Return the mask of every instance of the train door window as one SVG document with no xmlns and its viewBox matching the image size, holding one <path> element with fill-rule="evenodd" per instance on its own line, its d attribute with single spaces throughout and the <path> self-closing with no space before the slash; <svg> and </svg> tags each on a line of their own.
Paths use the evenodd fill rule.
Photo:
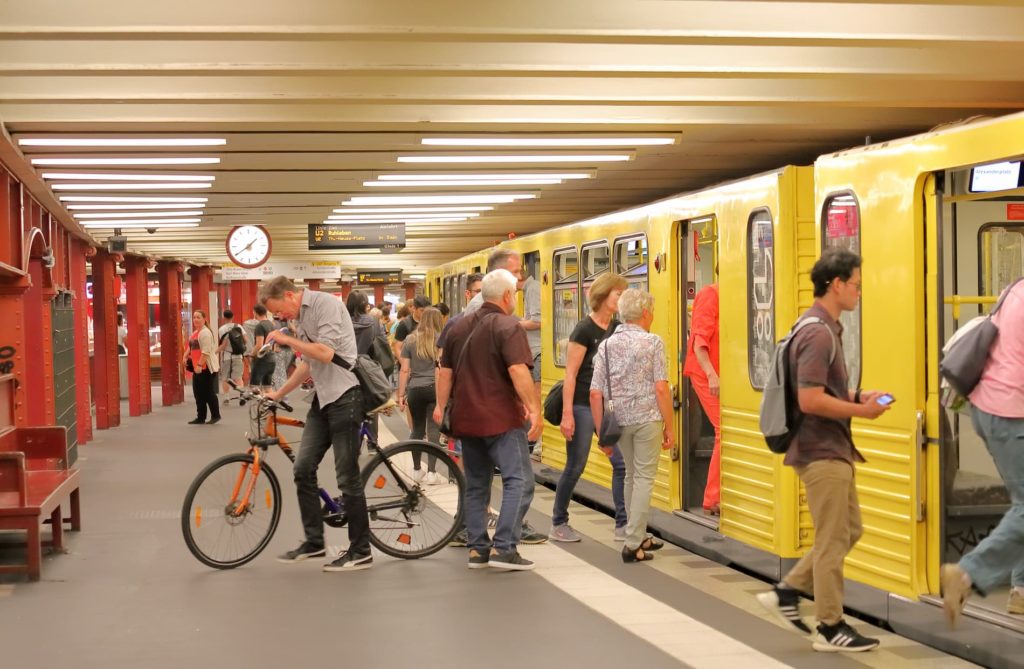
<svg viewBox="0 0 1024 669">
<path fill-rule="evenodd" d="M 980 295 L 988 297 L 999 296 L 1004 289 L 1018 278 L 1024 275 L 1024 225 L 1016 224 L 993 223 L 982 226 L 978 233 L 979 269 L 979 284 L 981 288 Z"/>
<path fill-rule="evenodd" d="M 750 381 L 755 389 L 762 390 L 768 378 L 775 345 L 774 266 L 774 249 L 773 222 L 769 210 L 763 209 L 751 214 L 748 226 L 748 365 Z"/>
<path fill-rule="evenodd" d="M 860 253 L 860 233 L 859 206 L 853 194 L 846 193 L 829 197 L 824 205 L 823 228 L 824 248 L 844 248 L 858 254 Z M 843 345 L 850 389 L 859 387 L 861 372 L 861 301 L 853 311 L 844 311 L 839 319 L 843 328 Z"/>
<path fill-rule="evenodd" d="M 639 236 L 616 240 L 614 246 L 614 271 L 626 278 L 629 287 L 643 290 L 648 290 L 648 253 L 646 235 Z"/>
<path fill-rule="evenodd" d="M 556 366 L 565 367 L 569 338 L 579 319 L 579 254 L 575 248 L 555 251 L 553 258 L 553 270 L 554 280 L 553 285 L 554 359 Z"/>
<path fill-rule="evenodd" d="M 459 311 L 460 311 L 466 307 L 465 293 L 467 286 L 467 275 L 464 273 L 458 276 L 456 293 L 451 298 L 451 302 L 448 303 L 450 309 L 452 306 L 452 302 L 456 304 Z"/>
</svg>

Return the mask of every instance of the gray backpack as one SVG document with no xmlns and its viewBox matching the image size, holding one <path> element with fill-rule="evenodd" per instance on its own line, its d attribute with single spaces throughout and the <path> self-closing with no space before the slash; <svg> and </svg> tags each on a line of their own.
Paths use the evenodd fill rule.
<svg viewBox="0 0 1024 669">
<path fill-rule="evenodd" d="M 836 354 L 836 342 L 832 331 L 822 319 L 811 316 L 798 321 L 787 335 L 776 344 L 769 375 L 761 397 L 759 425 L 769 448 L 773 453 L 786 453 L 802 422 L 804 414 L 800 412 L 794 380 L 789 372 L 789 345 L 797 333 L 806 326 L 819 323 L 827 328 L 832 339 L 832 348 L 830 358 L 830 366 L 834 362 Z"/>
</svg>

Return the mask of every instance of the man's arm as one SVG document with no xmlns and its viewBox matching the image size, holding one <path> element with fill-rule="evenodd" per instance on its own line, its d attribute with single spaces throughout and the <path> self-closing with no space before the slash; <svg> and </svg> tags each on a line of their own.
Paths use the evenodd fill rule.
<svg viewBox="0 0 1024 669">
<path fill-rule="evenodd" d="M 872 419 L 876 418 L 890 408 L 871 400 L 864 402 L 867 398 L 862 394 L 862 403 L 855 403 L 851 401 L 844 401 L 827 394 L 823 386 L 814 386 L 810 387 L 799 387 L 798 392 L 799 408 L 803 413 L 838 420 L 856 417 Z"/>
<path fill-rule="evenodd" d="M 287 396 L 292 391 L 297 388 L 310 376 L 309 365 L 304 360 L 297 364 L 293 373 L 278 390 L 265 393 L 266 398 L 275 401 Z"/>
<path fill-rule="evenodd" d="M 535 392 L 533 379 L 528 366 L 522 363 L 518 363 L 507 368 L 518 396 L 520 400 L 527 409 L 527 413 L 531 423 L 528 438 L 534 442 L 540 435 L 543 426 L 540 417 L 540 410 L 539 399 Z"/>
<path fill-rule="evenodd" d="M 451 368 L 442 366 L 437 370 L 435 392 L 436 405 L 433 417 L 435 423 L 440 424 L 451 393 L 453 373 Z"/>
<path fill-rule="evenodd" d="M 295 337 L 283 334 L 280 330 L 275 330 L 268 334 L 266 338 L 266 342 L 276 342 L 290 347 L 294 351 L 304 356 L 326 363 L 332 362 L 335 354 L 335 350 L 324 344 L 319 343 L 305 342 Z"/>
</svg>

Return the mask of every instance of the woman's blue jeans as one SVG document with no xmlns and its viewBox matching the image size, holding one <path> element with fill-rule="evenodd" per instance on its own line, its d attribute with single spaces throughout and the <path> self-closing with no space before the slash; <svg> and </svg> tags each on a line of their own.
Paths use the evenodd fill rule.
<svg viewBox="0 0 1024 669">
<path fill-rule="evenodd" d="M 589 406 L 581 405 L 573 405 L 575 431 L 572 439 L 566 442 L 566 463 L 556 488 L 552 519 L 552 526 L 567 524 L 569 519 L 568 508 L 573 492 L 586 466 L 595 429 L 594 420 Z M 615 510 L 615 528 L 624 527 L 627 521 L 624 493 L 626 469 L 622 454 L 617 447 L 609 458 L 612 468 L 612 493 Z"/>
</svg>

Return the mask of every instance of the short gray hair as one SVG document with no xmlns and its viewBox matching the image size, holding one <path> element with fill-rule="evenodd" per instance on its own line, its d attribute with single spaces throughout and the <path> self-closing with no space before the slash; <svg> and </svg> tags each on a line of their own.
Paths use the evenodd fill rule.
<svg viewBox="0 0 1024 669">
<path fill-rule="evenodd" d="M 485 301 L 491 302 L 501 300 L 506 292 L 511 291 L 516 292 L 518 280 L 506 269 L 498 269 L 492 271 L 485 275 L 482 281 L 482 288 L 481 293 Z"/>
<path fill-rule="evenodd" d="M 512 259 L 518 258 L 521 255 L 515 250 L 503 248 L 499 248 L 489 253 L 487 265 L 487 271 L 491 272 L 497 269 L 508 269 Z"/>
<path fill-rule="evenodd" d="M 258 302 L 264 306 L 268 300 L 279 300 L 283 299 L 286 292 L 296 292 L 296 287 L 290 278 L 282 274 L 271 279 L 260 288 L 258 296 Z"/>
<path fill-rule="evenodd" d="M 654 304 L 654 297 L 649 292 L 639 289 L 628 289 L 621 293 L 618 303 L 618 308 L 620 320 L 624 322 L 636 322 L 642 317 L 644 309 L 652 313 Z"/>
</svg>

